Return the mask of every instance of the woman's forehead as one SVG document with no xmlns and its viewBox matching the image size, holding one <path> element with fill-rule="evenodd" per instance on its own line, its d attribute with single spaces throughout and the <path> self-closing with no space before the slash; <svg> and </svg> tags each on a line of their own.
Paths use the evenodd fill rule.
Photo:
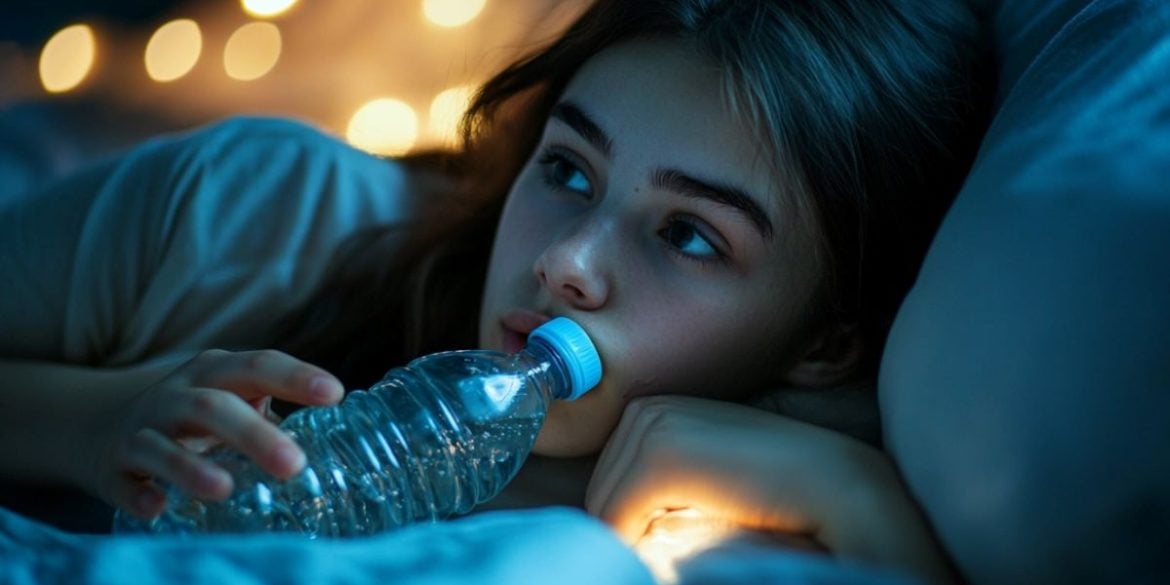
<svg viewBox="0 0 1170 585">
<path fill-rule="evenodd" d="M 630 164 L 675 168 L 722 183 L 739 185 L 744 191 L 756 194 L 769 209 L 769 216 L 777 212 L 782 190 L 772 149 L 763 144 L 741 116 L 733 113 L 724 90 L 724 74 L 715 64 L 683 41 L 661 40 L 639 40 L 613 46 L 599 53 L 584 65 L 566 87 L 561 101 L 571 103 L 587 115 L 612 143 L 612 156 Z"/>
</svg>

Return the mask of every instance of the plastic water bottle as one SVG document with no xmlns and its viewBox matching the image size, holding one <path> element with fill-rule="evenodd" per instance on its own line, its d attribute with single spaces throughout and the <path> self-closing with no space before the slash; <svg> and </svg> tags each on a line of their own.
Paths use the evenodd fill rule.
<svg viewBox="0 0 1170 585">
<path fill-rule="evenodd" d="M 575 399 L 594 387 L 602 377 L 599 355 L 585 332 L 574 322 L 561 316 L 546 323 L 529 334 L 527 346 L 515 354 L 484 350 L 451 351 L 424 356 L 392 371 L 368 390 L 352 392 L 337 406 L 305 408 L 291 414 L 281 425 L 307 453 L 307 467 L 285 482 L 267 474 L 238 452 L 221 447 L 207 454 L 231 473 L 236 485 L 231 497 L 220 503 L 199 501 L 172 488 L 167 491 L 168 509 L 151 521 L 142 521 L 119 509 L 115 516 L 114 532 L 176 533 L 285 531 L 316 537 L 370 535 L 414 522 L 432 522 L 465 512 L 498 494 L 517 472 L 533 446 L 551 399 Z"/>
</svg>

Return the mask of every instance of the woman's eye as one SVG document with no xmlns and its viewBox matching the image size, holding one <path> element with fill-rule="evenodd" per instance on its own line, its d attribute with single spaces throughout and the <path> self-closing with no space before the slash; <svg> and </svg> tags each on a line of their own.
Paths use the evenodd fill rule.
<svg viewBox="0 0 1170 585">
<path fill-rule="evenodd" d="M 587 197 L 592 195 L 592 186 L 589 179 L 578 164 L 574 162 L 567 156 L 561 153 L 549 150 L 544 153 L 538 162 L 544 168 L 543 178 L 552 188 L 566 190 L 581 194 Z"/>
<path fill-rule="evenodd" d="M 692 224 L 686 221 L 676 219 L 671 221 L 668 225 L 659 232 L 660 236 L 671 246 L 686 256 L 702 260 L 720 260 L 723 256 L 699 230 Z"/>
</svg>

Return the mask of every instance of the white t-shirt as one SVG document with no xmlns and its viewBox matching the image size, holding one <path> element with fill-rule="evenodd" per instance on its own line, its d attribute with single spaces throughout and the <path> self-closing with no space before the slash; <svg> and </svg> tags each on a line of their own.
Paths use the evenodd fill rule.
<svg viewBox="0 0 1170 585">
<path fill-rule="evenodd" d="M 216 347 L 232 349 L 273 346 L 276 324 L 314 291 L 339 243 L 360 228 L 405 221 L 411 210 L 403 166 L 368 155 L 302 124 L 285 120 L 243 118 L 230 120 L 188 134 L 163 137 L 146 142 L 119 159 L 99 165 L 0 210 L 0 357 L 61 361 L 80 364 L 113 366 L 139 363 L 159 356 Z"/>
</svg>

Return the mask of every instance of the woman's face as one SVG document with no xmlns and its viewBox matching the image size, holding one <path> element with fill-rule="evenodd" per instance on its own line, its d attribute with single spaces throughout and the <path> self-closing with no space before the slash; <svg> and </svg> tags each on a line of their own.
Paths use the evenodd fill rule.
<svg viewBox="0 0 1170 585">
<path fill-rule="evenodd" d="M 587 330 L 601 354 L 605 374 L 599 387 L 575 402 L 554 402 L 536 444 L 538 454 L 577 455 L 598 451 L 633 397 L 668 392 L 718 397 L 783 377 L 783 349 L 793 341 L 812 288 L 811 254 L 783 215 L 781 185 L 770 168 L 771 155 L 756 144 L 753 133 L 728 112 L 721 97 L 722 76 L 682 42 L 647 41 L 616 46 L 592 58 L 571 81 L 551 116 L 536 150 L 515 181 L 501 219 L 490 262 L 480 324 L 480 345 L 511 352 L 520 349 L 529 331 L 553 316 L 570 316 Z"/>
</svg>

